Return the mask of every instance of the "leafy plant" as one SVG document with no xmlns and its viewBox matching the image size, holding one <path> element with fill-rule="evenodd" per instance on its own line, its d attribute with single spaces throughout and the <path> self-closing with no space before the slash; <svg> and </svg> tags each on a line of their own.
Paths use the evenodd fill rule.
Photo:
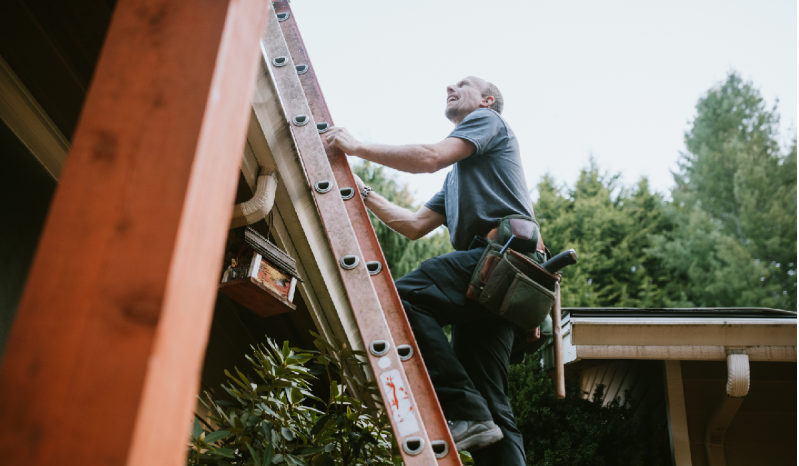
<svg viewBox="0 0 799 466">
<path fill-rule="evenodd" d="M 307 351 L 290 347 L 287 341 L 280 347 L 272 339 L 253 348 L 253 354 L 248 359 L 258 380 L 252 380 L 237 368 L 234 375 L 227 371 L 228 384 L 222 386 L 233 400 L 212 400 L 207 391 L 201 400 L 210 413 L 206 423 L 195 419 L 187 464 L 244 465 L 266 466 L 284 464 L 291 466 L 318 466 L 363 464 L 374 465 L 393 465 L 401 462 L 390 428 L 389 421 L 380 405 L 378 389 L 374 381 L 368 380 L 363 366 L 367 365 L 365 353 L 351 349 L 336 339 L 330 344 L 314 333 L 317 351 Z M 326 401 L 312 394 L 311 382 L 323 374 L 329 382 L 329 395 Z"/>
<path fill-rule="evenodd" d="M 577 383 L 567 382 L 566 398 L 561 400 L 555 398 L 551 379 L 541 366 L 540 352 L 526 358 L 523 364 L 512 366 L 509 372 L 509 398 L 517 425 L 523 436 L 528 466 L 602 466 L 607 465 L 654 466 L 670 464 L 665 425 L 650 421 L 651 417 L 648 413 L 640 422 L 635 420 L 633 402 L 628 392 L 623 398 L 618 397 L 603 406 L 604 386 L 599 385 L 591 398 L 583 399 L 583 392 Z"/>
</svg>

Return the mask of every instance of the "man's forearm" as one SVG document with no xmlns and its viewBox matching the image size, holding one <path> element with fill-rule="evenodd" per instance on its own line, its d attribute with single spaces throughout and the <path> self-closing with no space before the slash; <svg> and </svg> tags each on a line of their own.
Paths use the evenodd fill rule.
<svg viewBox="0 0 799 466">
<path fill-rule="evenodd" d="M 408 173 L 432 173 L 442 168 L 444 168 L 439 166 L 440 159 L 436 157 L 435 149 L 430 145 L 420 144 L 395 146 L 374 144 L 361 144 L 351 155 L 401 171 Z"/>
<path fill-rule="evenodd" d="M 332 127 L 324 138 L 331 146 L 341 150 L 349 155 L 357 157 L 408 173 L 432 173 L 458 162 L 470 156 L 476 148 L 474 143 L 458 137 L 448 137 L 436 144 L 392 145 L 365 144 L 358 141 L 344 128 Z"/>
<path fill-rule="evenodd" d="M 415 216 L 413 212 L 392 203 L 376 193 L 372 191 L 366 200 L 365 204 L 373 214 L 391 229 L 412 240 L 415 240 L 424 235 L 418 233 L 415 223 Z"/>
</svg>

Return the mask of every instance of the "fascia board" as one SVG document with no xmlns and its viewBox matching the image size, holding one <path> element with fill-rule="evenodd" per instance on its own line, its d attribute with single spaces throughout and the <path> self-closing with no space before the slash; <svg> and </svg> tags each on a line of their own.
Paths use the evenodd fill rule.
<svg viewBox="0 0 799 466">
<path fill-rule="evenodd" d="M 630 319 L 611 319 L 577 318 L 570 319 L 572 339 L 573 345 L 633 346 L 796 346 L 797 319 L 648 319 L 644 318 Z"/>
<path fill-rule="evenodd" d="M 571 349 L 572 357 L 568 362 L 573 362 L 583 359 L 629 359 L 652 360 L 685 360 L 726 361 L 726 356 L 725 346 L 675 346 L 655 346 L 651 345 L 633 346 L 572 345 Z M 796 346 L 770 346 L 746 346 L 746 352 L 751 361 L 782 361 L 795 362 L 797 358 Z"/>
</svg>

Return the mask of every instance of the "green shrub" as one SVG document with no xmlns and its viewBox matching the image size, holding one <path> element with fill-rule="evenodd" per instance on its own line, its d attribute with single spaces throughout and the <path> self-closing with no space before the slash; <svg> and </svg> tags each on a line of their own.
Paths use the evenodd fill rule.
<svg viewBox="0 0 799 466">
<path fill-rule="evenodd" d="M 528 466 L 554 466 L 558 465 L 581 466 L 656 466 L 670 464 L 669 453 L 663 441 L 665 435 L 664 426 L 635 421 L 629 393 L 625 395 L 623 403 L 618 397 L 603 407 L 601 402 L 604 386 L 599 386 L 591 399 L 583 399 L 580 387 L 574 383 L 567 383 L 567 394 L 565 399 L 559 400 L 555 398 L 552 381 L 541 365 L 540 352 L 527 357 L 523 364 L 511 366 L 509 376 L 509 396 L 517 426 L 523 434 Z"/>
<path fill-rule="evenodd" d="M 234 400 L 212 400 L 208 392 L 200 399 L 210 412 L 209 422 L 195 421 L 188 457 L 187 464 L 244 465 L 265 466 L 283 464 L 290 466 L 318 466 L 363 464 L 374 465 L 393 465 L 401 463 L 387 417 L 378 402 L 379 396 L 377 385 L 365 377 L 365 353 L 352 350 L 337 340 L 330 344 L 315 334 L 317 351 L 307 351 L 291 348 L 286 341 L 281 348 L 272 340 L 253 348 L 253 355 L 248 358 L 258 379 L 256 383 L 236 368 L 236 376 L 226 371 L 229 381 L 223 388 Z M 323 373 L 330 382 L 328 400 L 319 399 L 311 391 L 311 382 Z"/>
</svg>

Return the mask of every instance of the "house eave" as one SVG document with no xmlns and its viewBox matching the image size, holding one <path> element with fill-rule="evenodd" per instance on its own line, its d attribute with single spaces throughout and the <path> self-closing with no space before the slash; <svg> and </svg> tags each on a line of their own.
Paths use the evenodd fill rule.
<svg viewBox="0 0 799 466">
<path fill-rule="evenodd" d="M 688 360 L 722 361 L 726 359 L 726 349 L 731 347 L 744 348 L 752 361 L 797 361 L 796 343 L 797 339 L 797 319 L 789 314 L 763 312 L 760 318 L 741 317 L 741 312 L 718 313 L 719 317 L 683 317 L 687 314 L 678 309 L 673 310 L 672 316 L 647 316 L 644 309 L 636 313 L 630 312 L 623 316 L 618 312 L 607 312 L 606 317 L 594 312 L 588 312 L 578 309 L 574 314 L 592 317 L 575 317 L 570 309 L 565 311 L 562 324 L 564 363 L 568 365 L 586 359 Z M 554 356 L 552 346 L 549 342 L 544 348 L 544 366 L 548 369 L 554 367 Z"/>
</svg>

